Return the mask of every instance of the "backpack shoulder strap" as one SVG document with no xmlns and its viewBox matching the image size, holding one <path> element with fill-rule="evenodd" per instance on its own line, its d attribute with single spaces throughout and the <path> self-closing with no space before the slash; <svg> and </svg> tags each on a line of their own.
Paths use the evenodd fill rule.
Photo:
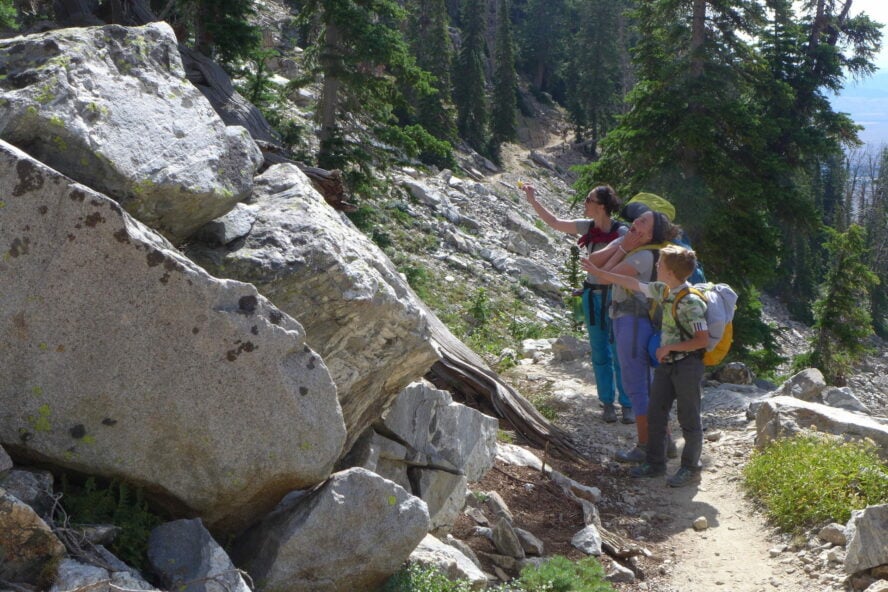
<svg viewBox="0 0 888 592">
<path fill-rule="evenodd" d="M 663 243 L 649 243 L 645 245 L 636 248 L 628 252 L 626 256 L 634 254 L 643 251 L 648 250 L 658 252 L 662 248 L 670 244 L 665 242 Z"/>
<path fill-rule="evenodd" d="M 691 286 L 680 289 L 673 302 L 672 309 L 672 316 L 683 337 L 690 340 L 693 336 L 687 328 L 682 325 L 677 315 L 678 303 L 689 294 L 693 294 L 700 298 L 705 304 L 706 298 L 702 291 L 697 288 Z"/>
</svg>

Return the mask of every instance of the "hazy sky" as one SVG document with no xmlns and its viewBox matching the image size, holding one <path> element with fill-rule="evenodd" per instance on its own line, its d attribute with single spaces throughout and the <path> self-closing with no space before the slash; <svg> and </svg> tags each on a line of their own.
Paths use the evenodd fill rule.
<svg viewBox="0 0 888 592">
<path fill-rule="evenodd" d="M 854 121 L 865 127 L 859 136 L 866 144 L 877 147 L 888 144 L 888 26 L 888 0 L 852 0 L 851 14 L 865 13 L 878 22 L 883 24 L 883 35 L 882 50 L 875 62 L 880 69 L 873 76 L 861 81 L 847 81 L 843 91 L 831 101 L 835 110 L 849 113 Z"/>
</svg>

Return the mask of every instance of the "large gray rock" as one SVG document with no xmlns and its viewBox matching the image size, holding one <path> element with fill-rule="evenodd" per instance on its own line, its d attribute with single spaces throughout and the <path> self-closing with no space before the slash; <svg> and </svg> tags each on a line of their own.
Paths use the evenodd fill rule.
<svg viewBox="0 0 888 592">
<path fill-rule="evenodd" d="M 409 556 L 409 562 L 435 568 L 445 575 L 449 580 L 467 580 L 471 589 L 480 590 L 487 588 L 487 577 L 482 570 L 473 563 L 470 558 L 453 546 L 446 544 L 429 533 Z"/>
<path fill-rule="evenodd" d="M 877 566 L 888 564 L 888 505 L 870 506 L 863 510 L 854 510 L 845 528 L 846 536 L 848 540 L 844 566 L 846 573 L 853 574 Z"/>
<path fill-rule="evenodd" d="M 322 355 L 336 384 L 348 432 L 347 451 L 361 433 L 382 415 L 403 387 L 424 375 L 437 358 L 429 342 L 428 321 L 414 294 L 386 256 L 342 215 L 331 208 L 311 185 L 309 179 L 294 165 L 275 165 L 256 179 L 256 188 L 248 206 L 256 215 L 250 234 L 235 243 L 236 248 L 190 248 L 188 254 L 215 275 L 251 282 L 270 300 L 304 324 L 308 343 Z"/>
<path fill-rule="evenodd" d="M 152 530 L 148 543 L 148 560 L 154 573 L 158 576 L 165 589 L 181 592 L 215 592 L 219 590 L 230 592 L 250 592 L 250 589 L 226 553 L 206 529 L 198 518 L 190 520 L 178 520 L 160 525 Z"/>
<path fill-rule="evenodd" d="M 804 401 L 813 402 L 821 402 L 821 393 L 827 386 L 821 371 L 815 368 L 808 368 L 794 375 L 784 382 L 779 391 L 780 395 L 790 396 Z"/>
<path fill-rule="evenodd" d="M 346 436 L 334 386 L 322 359 L 307 346 L 301 325 L 260 297 L 252 285 L 212 277 L 174 250 L 167 241 L 127 215 L 114 201 L 76 184 L 0 140 L 0 364 L 4 377 L 0 384 L 0 441 L 15 460 L 36 459 L 59 467 L 114 478 L 140 485 L 178 510 L 201 516 L 209 526 L 235 530 L 270 510 L 291 489 L 312 486 L 328 477 Z"/>
<path fill-rule="evenodd" d="M 2 474 L 7 471 L 13 468 L 13 463 L 11 459 L 4 449 L 0 445 L 0 479 L 2 479 Z"/>
<path fill-rule="evenodd" d="M 250 573 L 259 590 L 266 592 L 336 592 L 348 590 L 374 590 L 397 570 L 428 531 L 429 522 L 426 504 L 394 483 L 364 469 L 355 468 L 333 475 L 327 482 L 307 495 L 288 500 L 236 542 L 232 558 Z"/>
<path fill-rule="evenodd" d="M 76 180 L 112 197 L 134 216 L 177 243 L 205 223 L 227 212 L 252 189 L 252 177 L 263 159 L 257 146 L 242 127 L 226 127 L 199 90 L 186 79 L 173 30 L 163 21 L 136 28 L 116 26 L 57 30 L 37 35 L 0 40 L 0 112 L 0 137 Z"/>
<path fill-rule="evenodd" d="M 881 456 L 888 459 L 888 420 L 882 420 L 842 409 L 804 401 L 793 397 L 779 396 L 764 401 L 759 408 L 756 417 L 756 444 L 761 447 L 774 439 L 793 436 L 805 429 L 813 428 L 822 433 L 840 435 L 846 438 L 858 440 L 868 438 L 875 442 Z"/>
<path fill-rule="evenodd" d="M 0 581 L 18 582 L 38 585 L 44 587 L 54 578 L 56 570 L 55 563 L 65 554 L 65 548 L 43 520 L 30 507 L 0 488 Z"/>
<path fill-rule="evenodd" d="M 518 236 L 525 242 L 535 249 L 547 248 L 551 245 L 546 233 L 536 228 L 522 216 L 516 212 L 510 209 L 505 212 L 503 223 L 506 229 L 511 231 Z"/>
<path fill-rule="evenodd" d="M 382 424 L 411 448 L 411 456 L 403 460 L 419 465 L 439 466 L 461 472 L 471 481 L 478 481 L 493 465 L 496 452 L 497 419 L 483 414 L 469 407 L 453 402 L 450 392 L 434 388 L 423 380 L 410 385 L 401 392 L 384 418 Z"/>
<path fill-rule="evenodd" d="M 496 447 L 497 420 L 468 407 L 454 402 L 448 392 L 434 388 L 424 380 L 410 385 L 401 392 L 370 438 L 353 448 L 351 464 L 361 466 L 397 483 L 427 503 L 433 532 L 442 534 L 449 531 L 464 506 L 467 481 L 478 481 L 493 465 Z"/>
<path fill-rule="evenodd" d="M 847 387 L 826 387 L 821 394 L 822 402 L 828 406 L 841 408 L 869 415 L 872 415 L 869 410 L 855 395 L 851 388 Z"/>
<path fill-rule="evenodd" d="M 712 412 L 722 410 L 742 409 L 751 405 L 770 398 L 773 396 L 769 391 L 763 390 L 754 385 L 744 385 L 733 383 L 723 383 L 714 388 L 706 388 L 702 402 L 703 412 Z"/>
<path fill-rule="evenodd" d="M 0 475 L 0 487 L 4 488 L 6 491 L 31 507 L 44 519 L 49 518 L 55 502 L 53 491 L 53 477 L 50 472 L 43 470 L 33 470 L 13 469 L 4 475 Z"/>
<path fill-rule="evenodd" d="M 123 590 L 156 590 L 138 575 L 125 569 L 114 570 L 83 563 L 71 558 L 65 558 L 60 562 L 57 575 L 49 592 L 67 592 L 77 590 L 87 590 L 91 592 L 119 592 Z M 112 567 L 104 557 L 102 561 L 106 567 Z M 117 559 L 112 556 L 113 560 L 111 563 L 119 563 Z"/>
<path fill-rule="evenodd" d="M 755 377 L 752 371 L 746 365 L 741 362 L 731 362 L 722 366 L 715 371 L 713 378 L 718 381 L 724 383 L 740 385 L 749 385 L 753 384 Z"/>
</svg>

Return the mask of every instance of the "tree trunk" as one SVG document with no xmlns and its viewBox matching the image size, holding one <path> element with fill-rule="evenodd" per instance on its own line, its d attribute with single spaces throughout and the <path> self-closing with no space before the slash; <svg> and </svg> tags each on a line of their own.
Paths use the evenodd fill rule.
<svg viewBox="0 0 888 592">
<path fill-rule="evenodd" d="M 151 9 L 148 0 L 111 0 L 112 23 L 116 24 L 138 26 L 159 20 Z"/>
<path fill-rule="evenodd" d="M 197 51 L 180 44 L 179 49 L 183 62 L 187 78 L 204 94 L 226 125 L 238 125 L 244 127 L 255 140 L 274 144 L 278 143 L 277 134 L 258 109 L 235 90 L 228 74 L 214 61 Z"/>
<path fill-rule="evenodd" d="M 105 24 L 93 14 L 98 7 L 98 0 L 54 0 L 53 5 L 54 19 L 60 24 L 68 26 L 92 26 Z"/>
<path fill-rule="evenodd" d="M 692 78 L 700 78 L 703 74 L 703 56 L 701 55 L 706 36 L 706 0 L 694 0 L 692 22 L 692 37 L 690 47 L 691 65 L 690 70 Z"/>
<path fill-rule="evenodd" d="M 339 95 L 341 81 L 336 72 L 341 66 L 340 46 L 342 35 L 338 27 L 333 23 L 327 22 L 325 32 L 324 47 L 320 58 L 320 62 L 324 73 L 324 77 L 320 101 L 318 106 L 317 115 L 320 127 L 319 138 L 322 148 L 329 145 L 336 132 Z"/>
</svg>

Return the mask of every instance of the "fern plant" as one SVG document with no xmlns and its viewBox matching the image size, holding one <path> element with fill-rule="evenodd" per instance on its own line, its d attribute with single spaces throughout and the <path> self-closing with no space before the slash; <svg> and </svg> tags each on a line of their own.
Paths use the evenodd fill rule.
<svg viewBox="0 0 888 592">
<path fill-rule="evenodd" d="M 61 505 L 72 525 L 112 524 L 121 528 L 121 532 L 109 546 L 109 550 L 129 565 L 141 569 L 145 567 L 148 538 L 152 529 L 164 521 L 150 510 L 141 489 L 133 488 L 122 482 L 114 481 L 106 485 L 99 485 L 94 477 L 89 477 L 81 486 L 73 485 L 64 474 L 61 479 L 62 493 Z"/>
</svg>

